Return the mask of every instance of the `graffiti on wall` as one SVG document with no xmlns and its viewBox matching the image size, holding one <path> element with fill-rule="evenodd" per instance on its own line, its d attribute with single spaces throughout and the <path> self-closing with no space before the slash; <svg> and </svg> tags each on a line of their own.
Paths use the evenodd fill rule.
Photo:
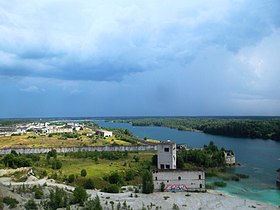
<svg viewBox="0 0 280 210">
<path fill-rule="evenodd" d="M 166 184 L 165 189 L 164 191 L 175 192 L 180 192 L 187 191 L 188 189 L 186 185 L 184 184 Z"/>
</svg>

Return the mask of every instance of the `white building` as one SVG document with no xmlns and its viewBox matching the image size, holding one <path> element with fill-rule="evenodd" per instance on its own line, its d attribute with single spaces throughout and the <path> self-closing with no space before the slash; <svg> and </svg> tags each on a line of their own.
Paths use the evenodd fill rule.
<svg viewBox="0 0 280 210">
<path fill-rule="evenodd" d="M 160 170 L 156 171 L 153 171 L 154 189 L 158 191 L 160 191 L 163 183 L 164 185 L 164 191 L 170 191 L 168 192 L 179 191 L 204 191 L 205 189 L 205 173 L 202 171 L 196 171 L 164 170 Z"/>
<path fill-rule="evenodd" d="M 234 151 L 228 150 L 227 149 L 224 153 L 226 164 L 227 165 L 232 166 L 230 165 L 234 165 L 236 164 L 235 155 L 233 152 Z"/>
<path fill-rule="evenodd" d="M 113 135 L 112 131 L 102 130 L 98 130 L 97 132 L 96 130 L 96 135 L 100 135 L 104 137 L 111 137 Z"/>
<path fill-rule="evenodd" d="M 164 187 L 163 191 L 205 191 L 205 175 L 204 171 L 200 170 L 176 170 L 176 143 L 168 142 L 157 145 L 157 151 L 158 161 L 157 165 L 159 170 L 153 171 L 153 175 L 154 189 L 158 191 L 162 190 L 162 186 Z"/>
<path fill-rule="evenodd" d="M 71 128 L 67 128 L 55 127 L 49 128 L 51 127 L 47 128 L 44 130 L 47 134 L 56 133 L 68 133 L 73 132 L 73 129 Z"/>
<path fill-rule="evenodd" d="M 176 169 L 176 143 L 169 142 L 165 142 L 158 145 L 157 146 L 157 151 L 158 161 L 157 165 L 158 169 Z"/>
</svg>

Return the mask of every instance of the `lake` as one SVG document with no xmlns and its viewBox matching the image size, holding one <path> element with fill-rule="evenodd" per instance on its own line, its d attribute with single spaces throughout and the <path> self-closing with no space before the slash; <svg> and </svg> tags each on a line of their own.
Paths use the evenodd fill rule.
<svg viewBox="0 0 280 210">
<path fill-rule="evenodd" d="M 239 182 L 231 181 L 227 181 L 227 186 L 224 188 L 219 188 L 217 189 L 236 196 L 260 201 L 276 205 L 280 205 L 280 190 L 277 188 L 275 180 L 276 176 L 276 171 L 280 166 L 280 142 L 270 140 L 226 137 L 207 134 L 200 132 L 180 131 L 173 129 L 161 127 L 133 126 L 128 123 L 121 123 L 107 122 L 100 120 L 95 120 L 93 121 L 102 127 L 119 128 L 124 128 L 130 130 L 135 135 L 143 138 L 146 137 L 163 141 L 170 140 L 180 144 L 185 144 L 189 147 L 203 147 L 204 144 L 208 144 L 212 140 L 219 148 L 232 149 L 235 153 L 237 162 L 239 162 L 242 166 L 234 167 L 228 171 L 246 174 L 250 176 L 248 179 L 243 179 Z M 216 178 L 210 178 L 206 181 L 212 181 Z"/>
</svg>

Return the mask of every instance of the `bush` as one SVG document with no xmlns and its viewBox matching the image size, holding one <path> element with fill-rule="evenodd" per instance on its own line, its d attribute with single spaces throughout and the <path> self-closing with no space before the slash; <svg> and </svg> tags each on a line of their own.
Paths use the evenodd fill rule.
<svg viewBox="0 0 280 210">
<path fill-rule="evenodd" d="M 105 192 L 112 193 L 119 193 L 120 187 L 116 184 L 112 184 L 110 185 L 109 186 L 109 187 L 105 189 Z"/>
<path fill-rule="evenodd" d="M 68 181 L 69 183 L 73 183 L 75 180 L 75 176 L 76 175 L 72 174 L 68 176 Z"/>
<path fill-rule="evenodd" d="M 128 170 L 125 175 L 125 179 L 126 181 L 130 181 L 133 180 L 133 179 L 135 175 L 133 171 L 132 170 Z"/>
<path fill-rule="evenodd" d="M 55 159 L 52 163 L 52 169 L 58 170 L 59 168 L 60 170 L 62 166 L 62 162 L 59 160 Z"/>
<path fill-rule="evenodd" d="M 33 188 L 34 192 L 34 195 L 36 199 L 42 199 L 43 195 L 44 195 L 43 191 L 41 187 L 38 188 L 36 187 Z"/>
<path fill-rule="evenodd" d="M 115 184 L 122 185 L 124 182 L 123 177 L 117 172 L 113 172 L 108 178 L 109 183 L 111 184 Z"/>
<path fill-rule="evenodd" d="M 88 172 L 84 169 L 81 170 L 81 175 L 82 177 L 86 177 L 87 173 Z"/>
<path fill-rule="evenodd" d="M 15 199 L 10 197 L 4 197 L 3 199 L 3 203 L 4 203 L 10 207 L 8 208 L 15 208 L 19 202 Z"/>
<path fill-rule="evenodd" d="M 28 202 L 23 206 L 28 210 L 38 210 L 38 208 L 36 202 L 32 199 L 33 200 L 28 200 Z"/>
<path fill-rule="evenodd" d="M 84 184 L 84 188 L 87 189 L 94 189 L 95 188 L 94 181 L 91 179 L 87 179 L 85 183 Z"/>
</svg>

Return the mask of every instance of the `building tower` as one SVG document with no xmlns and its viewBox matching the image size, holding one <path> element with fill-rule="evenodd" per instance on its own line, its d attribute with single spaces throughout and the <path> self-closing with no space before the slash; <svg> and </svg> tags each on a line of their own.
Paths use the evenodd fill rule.
<svg viewBox="0 0 280 210">
<path fill-rule="evenodd" d="M 176 143 L 168 142 L 163 142 L 165 143 L 158 144 L 157 147 L 157 155 L 158 159 L 157 164 L 158 169 L 176 169 Z"/>
</svg>

